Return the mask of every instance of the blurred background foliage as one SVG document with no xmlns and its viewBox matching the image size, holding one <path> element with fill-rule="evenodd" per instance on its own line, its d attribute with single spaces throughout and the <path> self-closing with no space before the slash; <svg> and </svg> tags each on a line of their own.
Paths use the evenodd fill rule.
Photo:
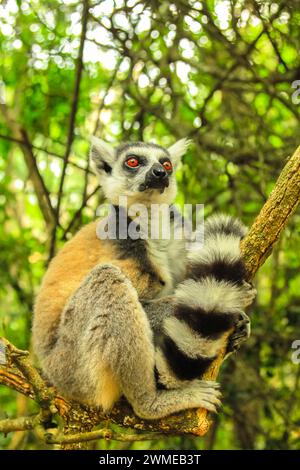
<svg viewBox="0 0 300 470">
<path fill-rule="evenodd" d="M 30 348 L 30 328 L 33 300 L 48 261 L 57 249 L 83 225 L 93 219 L 102 196 L 88 162 L 89 138 L 92 133 L 114 143 L 130 140 L 150 140 L 166 146 L 187 135 L 193 142 L 178 175 L 179 189 L 178 202 L 204 203 L 206 215 L 219 210 L 239 216 L 249 225 L 265 201 L 286 159 L 300 143 L 299 131 L 300 113 L 295 80 L 300 79 L 300 1 L 209 0 L 205 1 L 125 0 L 88 1 L 60 0 L 1 0 L 0 7 L 0 333 L 22 348 Z M 252 337 L 239 354 L 225 363 L 220 377 L 224 394 L 224 406 L 205 439 L 182 437 L 144 443 L 126 444 L 126 448 L 209 449 L 300 449 L 300 367 L 291 361 L 293 340 L 300 339 L 300 218 L 298 210 L 274 252 L 257 277 L 258 297 L 252 313 Z M 0 418 L 24 415 L 32 411 L 32 403 L 6 388 L 0 386 Z M 0 436 L 0 448 L 41 448 L 32 433 Z M 99 442 L 97 448 L 124 448 L 125 444 Z"/>
</svg>

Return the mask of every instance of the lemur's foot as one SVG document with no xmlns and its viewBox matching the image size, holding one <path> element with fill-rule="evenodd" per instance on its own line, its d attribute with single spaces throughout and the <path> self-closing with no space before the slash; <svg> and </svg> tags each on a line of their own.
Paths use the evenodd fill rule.
<svg viewBox="0 0 300 470">
<path fill-rule="evenodd" d="M 257 294 L 257 290 L 255 288 L 251 283 L 247 281 L 243 281 L 242 287 L 245 293 L 244 298 L 244 308 L 245 308 L 251 305 L 253 302 Z"/>
<path fill-rule="evenodd" d="M 235 326 L 234 331 L 230 336 L 228 340 L 227 350 L 226 352 L 227 354 L 238 350 L 243 342 L 244 342 L 249 338 L 251 330 L 250 324 L 250 320 L 247 314 L 241 311 L 237 322 Z"/>
<path fill-rule="evenodd" d="M 187 387 L 192 391 L 194 396 L 198 402 L 198 407 L 202 408 L 203 407 L 212 412 L 217 413 L 221 406 L 221 397 L 222 395 L 220 391 L 220 387 L 219 383 L 212 381 L 200 380 L 196 379 L 190 383 Z"/>
</svg>

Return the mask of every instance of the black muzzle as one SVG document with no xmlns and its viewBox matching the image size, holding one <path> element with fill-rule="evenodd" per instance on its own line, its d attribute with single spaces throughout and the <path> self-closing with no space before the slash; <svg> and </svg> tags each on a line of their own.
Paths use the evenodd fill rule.
<svg viewBox="0 0 300 470">
<path fill-rule="evenodd" d="M 163 192 L 165 188 L 169 186 L 169 177 L 167 172 L 161 164 L 157 163 L 156 162 L 146 174 L 144 183 L 141 184 L 139 188 L 140 191 L 144 191 L 147 189 L 158 189 L 162 191 L 160 192 Z"/>
</svg>

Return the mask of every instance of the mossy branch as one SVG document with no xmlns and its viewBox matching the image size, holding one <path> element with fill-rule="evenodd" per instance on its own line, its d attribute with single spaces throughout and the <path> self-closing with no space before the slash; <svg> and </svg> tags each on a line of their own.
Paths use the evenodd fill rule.
<svg viewBox="0 0 300 470">
<path fill-rule="evenodd" d="M 6 350 L 7 363 L 0 365 L 0 383 L 9 387 L 35 400 L 41 406 L 41 412 L 36 416 L 27 418 L 7 419 L 0 422 L 0 432 L 8 433 L 12 431 L 21 430 L 35 429 L 38 436 L 43 438 L 48 443 L 58 443 L 73 448 L 78 443 L 101 438 L 133 441 L 136 440 L 160 438 L 167 435 L 182 434 L 187 433 L 199 436 L 203 436 L 209 428 L 208 412 L 202 409 L 183 412 L 157 421 L 146 421 L 139 418 L 134 415 L 130 406 L 122 399 L 109 416 L 105 416 L 97 410 L 71 402 L 58 395 L 53 388 L 46 385 L 39 373 L 31 364 L 26 352 L 19 351 L 5 340 L 1 341 Z M 242 242 L 241 247 L 249 279 L 252 279 L 259 268 L 271 253 L 274 245 L 300 202 L 300 146 L 284 167 L 268 199 L 253 224 L 248 234 Z M 65 424 L 63 435 L 59 430 L 54 436 L 46 432 L 47 420 L 51 419 L 56 413 L 62 417 Z M 208 371 L 205 378 L 215 380 L 224 356 L 224 351 Z M 112 432 L 108 427 L 109 420 L 122 426 L 136 430 L 135 434 L 120 433 Z M 95 426 L 105 422 L 100 430 L 91 431 Z"/>
</svg>

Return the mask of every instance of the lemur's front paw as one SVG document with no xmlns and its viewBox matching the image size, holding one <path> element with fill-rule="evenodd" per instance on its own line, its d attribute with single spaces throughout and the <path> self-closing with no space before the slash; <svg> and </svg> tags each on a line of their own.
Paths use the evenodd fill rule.
<svg viewBox="0 0 300 470">
<path fill-rule="evenodd" d="M 195 395 L 197 403 L 197 407 L 205 408 L 209 411 L 216 413 L 221 406 L 221 397 L 220 386 L 217 382 L 211 381 L 199 380 L 197 379 L 192 382 L 190 386 L 192 390 Z"/>
<path fill-rule="evenodd" d="M 243 281 L 242 288 L 245 294 L 244 295 L 244 308 L 245 308 L 251 305 L 255 299 L 256 295 L 257 295 L 257 291 L 254 286 L 250 282 L 246 281 Z"/>
<path fill-rule="evenodd" d="M 243 342 L 244 342 L 249 338 L 251 330 L 249 317 L 242 311 L 241 311 L 233 332 L 230 336 L 228 340 L 227 350 L 226 352 L 227 354 L 238 350 Z"/>
</svg>

